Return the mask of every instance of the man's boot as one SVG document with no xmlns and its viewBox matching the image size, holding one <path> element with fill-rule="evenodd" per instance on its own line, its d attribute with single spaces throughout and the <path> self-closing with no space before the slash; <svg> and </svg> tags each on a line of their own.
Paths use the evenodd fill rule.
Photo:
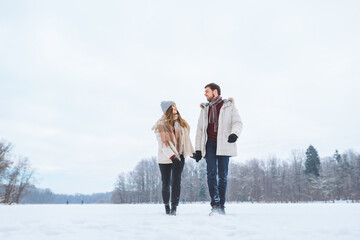
<svg viewBox="0 0 360 240">
<path fill-rule="evenodd" d="M 213 205 L 210 213 L 209 216 L 211 216 L 215 214 L 219 214 L 219 207 L 217 205 Z"/>
<path fill-rule="evenodd" d="M 223 215 L 227 214 L 225 212 L 225 208 L 224 204 L 221 204 L 219 210 L 219 214 Z"/>
</svg>

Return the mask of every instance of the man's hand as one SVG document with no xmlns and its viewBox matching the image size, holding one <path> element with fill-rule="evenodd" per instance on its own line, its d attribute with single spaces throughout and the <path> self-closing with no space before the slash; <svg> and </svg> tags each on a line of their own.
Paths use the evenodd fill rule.
<svg viewBox="0 0 360 240">
<path fill-rule="evenodd" d="M 193 154 L 192 158 L 193 158 L 197 161 L 195 162 L 199 162 L 202 158 L 202 154 L 201 151 L 195 151 L 197 152 Z"/>
<path fill-rule="evenodd" d="M 236 134 L 231 134 L 230 136 L 229 134 L 228 141 L 230 143 L 235 143 L 237 141 L 238 137 Z"/>
</svg>

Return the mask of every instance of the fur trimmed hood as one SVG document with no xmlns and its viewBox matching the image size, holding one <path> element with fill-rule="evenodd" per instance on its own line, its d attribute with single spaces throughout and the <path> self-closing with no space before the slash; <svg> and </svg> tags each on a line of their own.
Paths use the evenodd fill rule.
<svg viewBox="0 0 360 240">
<path fill-rule="evenodd" d="M 223 99 L 224 103 L 224 105 L 229 105 L 226 103 L 233 104 L 234 104 L 234 99 L 230 97 L 227 99 Z M 201 103 L 200 105 L 200 108 L 203 108 L 201 109 L 205 108 L 209 106 L 209 102 L 205 103 Z"/>
</svg>

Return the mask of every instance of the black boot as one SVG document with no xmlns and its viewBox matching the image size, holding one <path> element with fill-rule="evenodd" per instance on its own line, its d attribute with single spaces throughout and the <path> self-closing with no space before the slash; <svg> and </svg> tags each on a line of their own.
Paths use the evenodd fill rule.
<svg viewBox="0 0 360 240">
<path fill-rule="evenodd" d="M 170 215 L 176 216 L 177 205 L 172 205 L 171 208 Z"/>
<path fill-rule="evenodd" d="M 165 211 L 168 216 L 170 213 L 170 208 L 169 204 L 165 204 Z"/>
</svg>

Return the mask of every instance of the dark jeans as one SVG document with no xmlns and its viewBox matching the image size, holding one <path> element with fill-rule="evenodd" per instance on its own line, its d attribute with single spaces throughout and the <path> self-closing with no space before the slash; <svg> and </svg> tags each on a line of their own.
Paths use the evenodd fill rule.
<svg viewBox="0 0 360 240">
<path fill-rule="evenodd" d="M 164 204 L 168 204 L 170 199 L 170 184 L 171 186 L 171 204 L 177 206 L 179 202 L 181 185 L 181 174 L 183 170 L 184 164 L 184 159 L 180 162 L 182 163 L 180 167 L 176 168 L 171 164 L 159 164 L 161 174 L 162 184 L 162 195 Z"/>
<path fill-rule="evenodd" d="M 225 203 L 225 197 L 227 184 L 227 180 L 229 160 L 230 156 L 217 156 L 216 153 L 217 141 L 208 141 L 206 145 L 206 154 L 205 158 L 207 163 L 207 176 L 209 192 L 211 199 L 211 206 L 216 205 L 218 206 Z"/>
</svg>

